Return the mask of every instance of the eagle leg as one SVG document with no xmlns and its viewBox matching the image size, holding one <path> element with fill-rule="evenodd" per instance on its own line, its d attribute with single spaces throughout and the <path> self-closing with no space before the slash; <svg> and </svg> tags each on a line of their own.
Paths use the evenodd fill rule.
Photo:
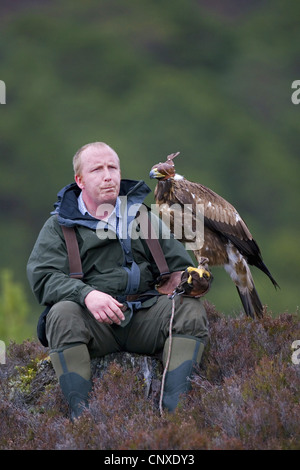
<svg viewBox="0 0 300 470">
<path fill-rule="evenodd" d="M 236 287 L 246 315 L 252 317 L 250 318 L 254 318 L 256 315 L 259 319 L 263 317 L 263 307 L 257 292 L 254 286 L 253 287 L 251 291 L 248 289 L 243 289 L 243 292 L 237 285 Z"/>
<path fill-rule="evenodd" d="M 249 267 L 245 259 L 237 249 L 229 242 L 227 246 L 228 259 L 228 263 L 224 264 L 224 267 L 226 271 L 230 276 L 232 280 L 235 284 L 244 309 L 247 316 L 262 318 L 263 314 L 263 307 L 255 287 L 253 278 Z"/>
</svg>

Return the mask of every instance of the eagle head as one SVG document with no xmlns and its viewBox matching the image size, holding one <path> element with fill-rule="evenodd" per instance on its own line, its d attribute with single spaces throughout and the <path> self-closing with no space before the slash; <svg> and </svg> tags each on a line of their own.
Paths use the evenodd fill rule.
<svg viewBox="0 0 300 470">
<path fill-rule="evenodd" d="M 163 163 L 159 163 L 153 166 L 149 174 L 150 178 L 154 178 L 162 181 L 175 176 L 175 169 L 173 159 L 181 152 L 178 152 L 168 155 L 167 160 Z"/>
</svg>

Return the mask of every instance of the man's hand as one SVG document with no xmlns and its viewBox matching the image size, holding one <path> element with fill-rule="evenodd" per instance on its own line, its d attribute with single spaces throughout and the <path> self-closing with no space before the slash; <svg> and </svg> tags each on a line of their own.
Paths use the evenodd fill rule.
<svg viewBox="0 0 300 470">
<path fill-rule="evenodd" d="M 123 305 L 115 299 L 109 295 L 100 291 L 92 290 L 85 298 L 85 303 L 88 310 L 92 313 L 96 320 L 102 323 L 106 323 L 110 324 L 115 323 L 119 325 L 124 318 L 125 318 L 123 313 L 120 309 Z"/>
</svg>

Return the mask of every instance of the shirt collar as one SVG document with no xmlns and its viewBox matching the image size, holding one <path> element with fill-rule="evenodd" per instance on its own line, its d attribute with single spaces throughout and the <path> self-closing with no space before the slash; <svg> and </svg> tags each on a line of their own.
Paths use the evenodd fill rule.
<svg viewBox="0 0 300 470">
<path fill-rule="evenodd" d="M 114 209 L 107 220 L 107 223 L 114 225 L 114 220 L 115 222 L 116 217 L 120 218 L 122 217 L 119 209 L 120 207 L 120 200 L 118 196 L 116 202 Z M 78 208 L 82 215 L 86 215 L 87 214 L 91 216 L 91 217 L 95 217 L 91 214 L 90 214 L 85 204 L 82 196 L 82 192 L 80 192 L 80 194 L 78 198 L 77 197 L 78 204 Z"/>
</svg>

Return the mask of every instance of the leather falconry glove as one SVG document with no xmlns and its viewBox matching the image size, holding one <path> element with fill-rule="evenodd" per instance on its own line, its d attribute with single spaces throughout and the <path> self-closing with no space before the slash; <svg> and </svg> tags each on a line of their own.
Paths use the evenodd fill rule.
<svg viewBox="0 0 300 470">
<path fill-rule="evenodd" d="M 198 268 L 191 266 L 180 272 L 172 273 L 169 279 L 156 287 L 159 292 L 163 294 L 168 294 L 171 298 L 177 295 L 185 295 L 193 297 L 202 297 L 209 291 L 213 278 L 213 277 L 207 266 L 208 258 L 202 258 Z"/>
<path fill-rule="evenodd" d="M 173 295 L 187 295 L 193 297 L 201 297 L 205 295 L 209 291 L 211 284 L 213 278 L 211 274 L 207 269 L 203 268 L 188 267 L 182 273 L 180 282 L 173 292 Z"/>
</svg>

